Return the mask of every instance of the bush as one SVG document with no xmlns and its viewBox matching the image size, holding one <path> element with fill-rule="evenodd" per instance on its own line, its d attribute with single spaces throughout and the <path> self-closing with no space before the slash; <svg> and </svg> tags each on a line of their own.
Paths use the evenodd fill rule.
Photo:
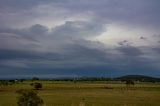
<svg viewBox="0 0 160 106">
<path fill-rule="evenodd" d="M 40 79 L 38 77 L 34 77 L 33 76 L 32 81 L 36 81 Z"/>
<path fill-rule="evenodd" d="M 37 83 L 32 83 L 29 85 L 34 86 L 34 89 L 38 90 L 42 88 L 42 84 L 40 83 L 39 83 L 35 82 Z"/>
<path fill-rule="evenodd" d="M 9 82 L 7 81 L 0 81 L 0 85 L 4 86 L 8 86 L 9 84 Z"/>
<path fill-rule="evenodd" d="M 20 89 L 22 90 L 18 90 L 16 93 L 20 94 L 19 95 L 17 103 L 18 106 L 38 106 L 43 104 L 43 100 L 36 94 L 38 93 L 32 90 L 26 90 Z"/>
</svg>

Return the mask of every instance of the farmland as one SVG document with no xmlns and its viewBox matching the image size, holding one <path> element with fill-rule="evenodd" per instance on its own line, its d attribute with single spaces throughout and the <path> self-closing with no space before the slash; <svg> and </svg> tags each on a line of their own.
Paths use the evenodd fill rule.
<svg viewBox="0 0 160 106">
<path fill-rule="evenodd" d="M 127 87 L 124 83 L 117 81 L 79 81 L 75 83 L 76 82 L 70 81 L 35 81 L 41 83 L 42 83 L 43 87 L 41 90 L 38 90 L 38 95 L 42 98 L 44 102 L 44 106 L 160 106 L 160 84 L 158 83 L 144 83 L 146 82 L 141 83 L 137 83 L 133 86 Z M 18 94 L 15 94 L 16 90 L 23 89 L 33 89 L 33 87 L 29 85 L 33 82 L 31 81 L 23 81 L 25 82 L 17 83 L 12 85 L 4 86 L 0 86 L 0 106 L 16 106 L 17 98 Z"/>
</svg>

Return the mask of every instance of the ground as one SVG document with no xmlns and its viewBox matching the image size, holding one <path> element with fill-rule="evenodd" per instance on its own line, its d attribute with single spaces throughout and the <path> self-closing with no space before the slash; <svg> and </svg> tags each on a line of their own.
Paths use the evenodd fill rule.
<svg viewBox="0 0 160 106">
<path fill-rule="evenodd" d="M 127 87 L 124 83 L 118 82 L 97 81 L 87 82 L 89 81 L 77 82 L 75 83 L 71 81 L 37 81 L 43 84 L 43 88 L 40 90 L 38 90 L 38 94 L 44 101 L 44 106 L 160 106 L 160 84 L 158 83 L 137 83 L 133 86 Z M 16 103 L 18 94 L 14 93 L 19 89 L 32 89 L 32 86 L 30 86 L 31 81 L 25 81 L 25 82 L 7 86 L 1 86 L 0 89 L 0 106 L 16 106 Z"/>
</svg>

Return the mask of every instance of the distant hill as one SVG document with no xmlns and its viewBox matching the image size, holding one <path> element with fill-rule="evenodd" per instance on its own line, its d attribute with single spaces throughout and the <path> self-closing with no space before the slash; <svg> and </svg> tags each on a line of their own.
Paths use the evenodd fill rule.
<svg viewBox="0 0 160 106">
<path fill-rule="evenodd" d="M 148 76 L 140 75 L 125 75 L 127 76 L 123 76 L 121 77 L 115 78 L 115 80 L 119 80 L 123 81 L 127 80 L 131 80 L 145 82 L 160 82 L 160 78 L 156 78 Z"/>
</svg>

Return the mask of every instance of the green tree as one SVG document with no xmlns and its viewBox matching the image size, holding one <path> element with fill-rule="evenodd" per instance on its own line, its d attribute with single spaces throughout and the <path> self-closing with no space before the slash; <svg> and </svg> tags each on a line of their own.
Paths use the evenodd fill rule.
<svg viewBox="0 0 160 106">
<path fill-rule="evenodd" d="M 33 76 L 32 81 L 36 81 L 40 79 L 38 77 L 34 77 Z"/>
<path fill-rule="evenodd" d="M 42 88 L 42 84 L 37 82 L 29 84 L 34 87 L 34 89 L 38 90 Z"/>
<path fill-rule="evenodd" d="M 30 90 L 18 90 L 17 93 L 19 94 L 17 104 L 19 106 L 38 106 L 43 104 L 43 100 L 38 96 L 36 91 Z"/>
</svg>

